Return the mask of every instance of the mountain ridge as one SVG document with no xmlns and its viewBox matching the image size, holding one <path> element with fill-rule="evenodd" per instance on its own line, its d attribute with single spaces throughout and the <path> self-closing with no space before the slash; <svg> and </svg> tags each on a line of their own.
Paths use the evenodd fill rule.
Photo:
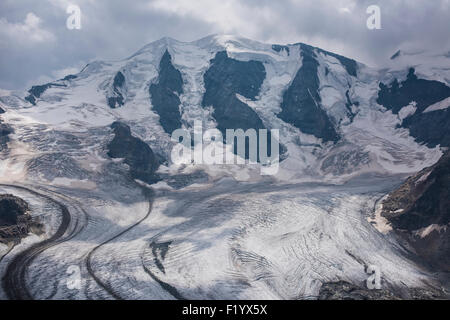
<svg viewBox="0 0 450 320">
<path fill-rule="evenodd" d="M 390 68 L 373 68 L 344 57 L 303 44 L 283 45 L 266 44 L 231 36 L 215 36 L 188 43 L 166 39 L 144 46 L 139 52 L 124 60 L 91 62 L 78 73 L 24 92 L 0 94 L 0 160 L 0 192 L 19 196 L 32 205 L 30 215 L 42 217 L 45 228 L 44 241 L 31 235 L 20 245 L 32 244 L 29 250 L 8 252 L 7 262 L 12 257 L 4 283 L 19 283 L 18 288 L 27 292 L 27 281 L 31 279 L 33 298 L 55 297 L 84 299 L 113 296 L 130 298 L 243 299 L 279 299 L 320 298 L 322 292 L 326 298 L 347 296 L 376 297 L 361 288 L 369 276 L 366 266 L 380 266 L 382 271 L 380 284 L 387 296 L 408 297 L 407 291 L 441 289 L 438 275 L 415 262 L 392 232 L 383 233 L 374 228 L 383 216 L 370 217 L 382 198 L 400 185 L 404 179 L 436 164 L 445 150 L 447 118 L 440 115 L 449 111 L 446 95 L 448 71 L 438 66 L 443 61 L 404 62 L 402 54 Z M 191 135 L 198 134 L 197 125 L 203 133 L 237 128 L 278 130 L 278 140 L 283 148 L 277 170 L 270 175 L 262 175 L 265 163 L 249 162 L 227 164 L 199 162 L 191 157 L 194 150 L 203 155 L 213 149 L 233 158 L 233 146 L 222 139 L 204 140 L 202 145 L 181 145 L 186 162 L 172 161 L 172 151 L 180 151 L 178 141 L 172 138 L 171 130 L 180 130 Z M 60 280 L 69 265 L 86 265 L 90 288 L 71 292 Z M 435 88 L 444 93 L 438 99 L 420 99 L 421 93 L 434 92 Z M 439 127 L 432 121 L 436 117 L 443 121 Z M 0 298 L 7 296 L 8 290 L 0 290 Z M 415 138 L 415 127 L 423 128 Z M 422 132 L 433 133 L 432 140 Z M 7 248 L 0 246 L 2 255 Z"/>
<path fill-rule="evenodd" d="M 212 68 L 211 62 L 219 52 L 225 51 L 230 61 L 260 63 L 264 70 L 258 90 L 249 97 L 241 96 L 245 83 L 240 83 L 229 98 L 259 119 L 257 127 L 281 130 L 281 144 L 287 148 L 283 174 L 301 177 L 293 171 L 312 177 L 317 175 L 333 179 L 341 179 L 346 171 L 349 175 L 370 171 L 413 173 L 436 162 L 439 157 L 439 134 L 435 134 L 429 148 L 421 144 L 428 138 L 420 133 L 421 141 L 410 143 L 419 135 L 407 134 L 408 130 L 412 132 L 423 123 L 430 127 L 429 117 L 447 111 L 443 108 L 423 115 L 405 114 L 408 106 L 400 106 L 390 115 L 389 107 L 383 106 L 381 100 L 374 101 L 380 94 L 379 85 L 403 79 L 410 69 L 388 71 L 369 67 L 352 59 L 315 47 L 301 43 L 282 45 L 267 44 L 236 36 L 226 35 L 211 35 L 192 42 L 183 42 L 166 37 L 145 45 L 134 54 L 125 59 L 114 61 L 95 61 L 88 64 L 80 72 L 46 84 L 32 87 L 25 96 L 10 95 L 0 97 L 0 104 L 12 112 L 22 109 L 38 122 L 42 121 L 51 126 L 72 128 L 108 126 L 115 121 L 123 121 L 131 125 L 133 131 L 167 161 L 173 144 L 170 140 L 170 132 L 178 128 L 192 130 L 195 120 L 201 121 L 206 129 L 220 127 L 220 104 L 203 103 L 211 78 L 205 77 Z M 170 56 L 171 64 L 179 74 L 177 89 L 172 94 L 173 84 L 156 90 L 165 52 Z M 174 98 L 171 114 L 180 113 L 176 121 L 164 118 L 167 98 L 158 102 L 156 98 L 167 94 Z M 228 123 L 243 123 L 247 120 L 234 111 Z M 348 153 L 355 154 L 351 167 L 343 161 Z M 415 76 L 428 78 L 416 65 Z M 346 168 L 337 169 L 329 166 L 337 161 Z M 401 93 L 403 101 L 409 101 L 408 93 Z M 404 155 L 412 152 L 413 156 L 408 159 Z M 238 69 L 231 71 L 230 76 L 236 73 Z M 143 119 L 150 121 L 148 125 L 144 124 Z M 28 103 L 35 107 L 29 109 Z M 80 124 L 75 127 L 69 123 Z M 317 165 L 312 164 L 319 158 Z"/>
</svg>

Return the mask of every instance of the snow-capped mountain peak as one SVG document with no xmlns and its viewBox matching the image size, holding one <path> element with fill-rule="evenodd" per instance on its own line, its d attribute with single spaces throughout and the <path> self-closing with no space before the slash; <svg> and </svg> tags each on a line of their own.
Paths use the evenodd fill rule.
<svg viewBox="0 0 450 320">
<path fill-rule="evenodd" d="M 129 57 L 119 61 L 97 61 L 90 63 L 78 73 L 53 82 L 33 87 L 22 95 L 3 95 L 0 100 L 3 108 L 8 111 L 3 117 L 15 127 L 19 136 L 22 128 L 32 123 L 48 130 L 84 131 L 91 128 L 106 127 L 118 120 L 128 123 L 132 131 L 148 143 L 170 165 L 170 152 L 173 146 L 170 136 L 173 129 L 179 128 L 192 129 L 197 120 L 206 128 L 245 127 L 248 122 L 259 128 L 279 129 L 283 151 L 279 179 L 301 179 L 319 176 L 328 179 L 338 179 L 363 172 L 383 172 L 412 173 L 437 161 L 441 153 L 437 146 L 448 146 L 448 133 L 433 133 L 431 137 L 415 129 L 421 122 L 429 126 L 429 118 L 443 112 L 448 119 L 446 106 L 441 106 L 426 116 L 421 115 L 425 108 L 448 98 L 447 70 L 438 70 L 432 63 L 428 73 L 424 72 L 431 60 L 413 64 L 409 58 L 413 56 L 416 62 L 419 57 L 402 52 L 393 61 L 393 68 L 376 70 L 352 59 L 301 43 L 284 45 L 263 43 L 232 35 L 211 35 L 196 41 L 184 42 L 166 37 L 146 45 Z M 398 92 L 391 88 L 394 81 L 403 82 L 412 87 L 422 86 L 439 91 L 436 101 L 418 101 L 423 104 L 419 111 L 398 111 L 421 98 L 410 91 Z M 393 108 L 390 104 L 394 101 L 401 104 Z M 400 59 L 408 60 L 399 64 Z"/>
</svg>

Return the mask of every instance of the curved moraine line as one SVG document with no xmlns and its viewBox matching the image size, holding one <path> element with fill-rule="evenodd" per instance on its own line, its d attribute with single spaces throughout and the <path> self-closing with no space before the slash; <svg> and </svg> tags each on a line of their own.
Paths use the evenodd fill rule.
<svg viewBox="0 0 450 320">
<path fill-rule="evenodd" d="M 114 290 L 112 286 L 98 277 L 95 273 L 92 267 L 92 259 L 93 255 L 98 249 L 116 239 L 138 226 L 149 217 L 152 209 L 153 199 L 153 194 L 151 190 L 144 187 L 142 187 L 143 193 L 147 198 L 149 205 L 148 211 L 144 217 L 135 223 L 119 233 L 103 242 L 97 246 L 92 249 L 87 255 L 85 262 L 86 266 L 88 272 L 97 284 L 108 293 L 115 299 L 120 300 L 124 299 Z"/>
<path fill-rule="evenodd" d="M 16 255 L 7 266 L 4 276 L 2 279 L 2 286 L 8 298 L 12 300 L 32 300 L 33 298 L 27 287 L 26 280 L 26 274 L 29 266 L 38 255 L 49 248 L 59 244 L 72 238 L 75 234 L 71 233 L 67 237 L 63 238 L 72 221 L 71 215 L 67 207 L 61 202 L 49 196 L 23 186 L 7 184 L 0 184 L 1 186 L 19 189 L 25 191 L 54 203 L 60 208 L 62 217 L 61 223 L 56 232 L 49 238 L 41 242 L 35 244 Z"/>
</svg>

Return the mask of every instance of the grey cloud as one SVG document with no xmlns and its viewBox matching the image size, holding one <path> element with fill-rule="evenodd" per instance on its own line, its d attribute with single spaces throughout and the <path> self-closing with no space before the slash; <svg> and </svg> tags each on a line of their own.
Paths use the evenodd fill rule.
<svg viewBox="0 0 450 320">
<path fill-rule="evenodd" d="M 121 59 L 131 54 L 147 43 L 168 36 L 184 41 L 191 41 L 213 33 L 232 33 L 266 42 L 283 43 L 304 42 L 357 59 L 370 65 L 379 65 L 398 49 L 406 46 L 434 50 L 450 47 L 448 33 L 450 29 L 450 0 L 417 0 L 413 1 L 369 0 L 339 0 L 335 1 L 315 0 L 287 0 L 283 1 L 261 0 L 198 0 L 194 1 L 180 0 L 127 1 L 109 0 L 80 0 L 71 2 L 79 5 L 82 11 L 82 30 L 68 30 L 65 25 L 68 16 L 65 11 L 68 1 L 60 0 L 35 1 L 29 0 L 5 0 L 0 3 L 0 24 L 8 24 L 8 33 L 0 32 L 0 88 L 11 89 L 23 89 L 38 81 L 54 78 L 62 69 L 77 68 L 94 59 Z M 374 3 L 380 6 L 382 15 L 382 30 L 368 30 L 366 26 L 366 8 Z M 24 25 L 28 12 L 41 19 L 35 29 L 31 30 Z"/>
</svg>

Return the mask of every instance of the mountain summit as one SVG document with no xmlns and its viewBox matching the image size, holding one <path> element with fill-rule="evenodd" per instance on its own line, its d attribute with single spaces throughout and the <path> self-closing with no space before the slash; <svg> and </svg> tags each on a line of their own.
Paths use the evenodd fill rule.
<svg viewBox="0 0 450 320">
<path fill-rule="evenodd" d="M 0 194 L 12 194 L 29 204 L 29 215 L 45 227 L 39 237 L 25 230 L 26 239 L 16 247 L 0 244 L 0 261 L 5 264 L 0 298 L 111 299 L 299 299 L 345 297 L 411 297 L 440 295 L 440 278 L 412 256 L 430 243 L 435 249 L 420 257 L 436 263 L 448 250 L 448 156 L 437 162 L 450 144 L 450 96 L 448 56 L 411 55 L 404 51 L 383 68 L 372 68 L 352 59 L 306 44 L 266 44 L 239 37 L 214 35 L 188 43 L 166 38 L 150 43 L 131 56 L 119 61 L 92 61 L 79 72 L 49 83 L 35 85 L 23 93 L 0 93 Z M 231 164 L 206 163 L 205 156 L 235 156 L 234 139 L 215 139 L 229 130 L 250 132 L 247 140 L 239 140 L 245 149 L 256 139 L 256 149 L 263 150 L 266 128 L 279 146 L 279 162 L 243 157 Z M 83 290 L 71 290 L 63 279 L 78 270 L 82 276 Z M 377 276 L 383 291 L 377 293 L 360 287 Z M 398 239 L 392 228 L 413 240 L 414 249 Z M 184 138 L 200 137 L 201 143 L 180 145 L 179 134 Z M 270 175 L 261 174 L 268 164 L 277 163 L 279 169 Z M 384 205 L 384 218 L 378 209 L 382 199 L 396 189 Z M 178 157 L 187 161 L 173 161 Z M 397 189 L 410 176 L 405 185 Z"/>
<path fill-rule="evenodd" d="M 171 132 L 179 128 L 192 129 L 195 121 L 201 121 L 206 129 L 217 128 L 224 133 L 226 129 L 279 129 L 281 142 L 284 152 L 279 178 L 324 177 L 334 179 L 365 172 L 413 173 L 436 162 L 441 154 L 438 148 L 450 146 L 449 105 L 450 90 L 445 69 L 439 75 L 434 65 L 429 71 L 424 64 L 397 63 L 395 68 L 376 70 L 349 58 L 301 43 L 284 45 L 263 43 L 231 35 L 213 35 L 193 42 L 182 42 L 169 38 L 163 38 L 147 45 L 128 58 L 118 61 L 96 61 L 89 64 L 78 73 L 50 83 L 34 86 L 23 95 L 1 96 L 1 105 L 14 119 L 11 123 L 20 135 L 20 127 L 28 127 L 28 121 L 41 124 L 41 128 L 76 130 L 108 126 L 115 121 L 122 121 L 132 125 L 132 130 L 145 141 L 164 159 L 170 162 Z"/>
</svg>

